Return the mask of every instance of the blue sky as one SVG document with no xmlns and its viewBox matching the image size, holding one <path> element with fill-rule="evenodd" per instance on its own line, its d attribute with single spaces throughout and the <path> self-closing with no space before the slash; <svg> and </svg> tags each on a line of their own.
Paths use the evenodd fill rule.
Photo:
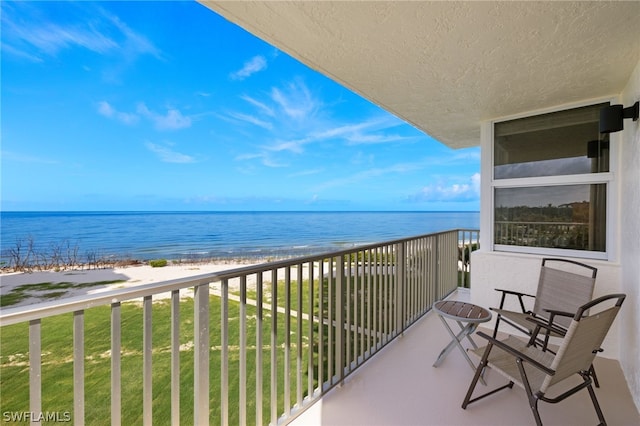
<svg viewBox="0 0 640 426">
<path fill-rule="evenodd" d="M 12 2 L 2 1 L 1 148 L 2 210 L 450 210 L 454 211 L 479 210 L 479 148 L 452 150 L 231 23 L 196 2 Z"/>
</svg>

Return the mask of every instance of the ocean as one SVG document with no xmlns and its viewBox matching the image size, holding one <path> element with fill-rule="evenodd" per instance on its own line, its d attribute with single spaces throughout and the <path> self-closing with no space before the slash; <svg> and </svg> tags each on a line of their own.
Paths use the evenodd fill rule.
<svg viewBox="0 0 640 426">
<path fill-rule="evenodd" d="M 453 229 L 479 229 L 479 212 L 2 212 L 0 216 L 0 255 L 5 266 L 9 261 L 9 252 L 20 246 L 23 251 L 32 242 L 36 253 L 51 253 L 57 250 L 75 249 L 80 259 L 86 258 L 87 254 L 124 259 L 146 260 L 163 258 L 168 259 L 258 259 L 308 255 L 343 249 L 365 244 L 381 242 Z"/>
</svg>

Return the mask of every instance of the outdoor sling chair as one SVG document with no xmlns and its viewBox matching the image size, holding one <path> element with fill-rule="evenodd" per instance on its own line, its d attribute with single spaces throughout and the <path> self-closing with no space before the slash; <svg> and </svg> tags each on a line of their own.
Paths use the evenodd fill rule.
<svg viewBox="0 0 640 426">
<path fill-rule="evenodd" d="M 537 324 L 529 319 L 534 318 L 554 326 L 546 329 L 543 338 L 537 336 L 533 344 L 541 346 L 543 350 L 547 350 L 550 337 L 562 337 L 572 318 L 579 307 L 592 299 L 597 272 L 596 268 L 573 260 L 554 258 L 543 258 L 541 266 L 537 290 L 535 296 L 511 290 L 498 289 L 502 294 L 499 308 L 490 308 L 498 314 L 492 338 L 496 338 L 501 321 L 506 323 L 530 337 Z M 519 303 L 520 311 L 504 309 L 506 295 L 516 296 Z M 525 308 L 524 297 L 533 298 L 534 302 L 532 311 Z M 600 387 L 597 378 L 592 369 L 595 386 Z"/>
<path fill-rule="evenodd" d="M 601 425 L 606 425 L 605 419 L 596 397 L 589 369 L 597 353 L 602 351 L 601 345 L 626 296 L 622 294 L 613 294 L 598 298 L 580 307 L 575 314 L 561 343 L 556 354 L 533 347 L 530 343 L 511 336 L 501 341 L 481 332 L 476 333 L 489 341 L 487 346 L 471 351 L 474 355 L 482 356 L 462 405 L 463 410 L 469 404 L 506 388 L 512 388 L 514 383 L 525 390 L 537 425 L 542 425 L 538 405 L 539 401 L 557 403 L 585 388 L 589 393 Z M 488 366 L 507 378 L 510 383 L 472 399 L 471 397 L 482 372 Z M 575 375 L 580 375 L 583 381 L 555 397 L 546 397 L 547 392 L 551 386 Z M 537 327 L 544 328 L 548 326 L 545 322 L 538 322 Z M 597 313 L 587 314 L 589 309 Z"/>
</svg>

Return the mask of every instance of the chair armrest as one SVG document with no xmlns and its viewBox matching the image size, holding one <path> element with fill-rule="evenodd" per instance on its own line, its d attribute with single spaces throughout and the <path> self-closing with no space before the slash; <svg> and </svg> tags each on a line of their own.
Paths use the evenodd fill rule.
<svg viewBox="0 0 640 426">
<path fill-rule="evenodd" d="M 549 313 L 553 316 L 563 316 L 573 318 L 575 315 L 575 313 L 573 313 L 562 311 L 555 310 L 551 309 L 546 309 L 545 307 L 544 311 Z"/>
<path fill-rule="evenodd" d="M 517 291 L 501 289 L 494 289 L 497 291 L 502 292 L 501 300 L 500 304 L 499 309 L 503 309 L 506 295 L 512 295 L 517 296 L 521 309 L 523 313 L 530 312 L 525 309 L 523 298 L 525 296 L 535 298 L 535 296 Z"/>
<path fill-rule="evenodd" d="M 548 332 L 554 332 L 558 334 L 563 335 L 568 331 L 564 328 L 558 326 L 551 321 L 550 321 L 532 316 L 526 318 L 527 321 L 531 321 L 537 325 L 536 329 L 532 332 L 532 339 L 535 339 L 540 329 L 540 328 L 544 328 Z"/>
<path fill-rule="evenodd" d="M 553 309 L 543 309 L 544 311 L 549 313 L 549 319 L 537 317 L 531 318 L 527 318 L 527 320 L 536 323 L 536 327 L 531 334 L 531 338 L 529 341 L 529 345 L 535 345 L 536 342 L 541 342 L 537 339 L 541 328 L 545 328 L 544 339 L 542 342 L 542 350 L 546 351 L 549 344 L 549 340 L 552 332 L 560 336 L 567 334 L 567 329 L 565 326 L 559 325 L 555 322 L 556 316 L 567 317 L 573 318 L 576 315 L 569 312 L 558 311 Z"/>
<path fill-rule="evenodd" d="M 488 340 L 492 344 L 509 353 L 515 357 L 527 362 L 545 373 L 550 375 L 554 375 L 555 371 L 544 365 L 532 358 L 518 350 L 508 345 L 507 344 L 488 335 L 480 331 L 476 333 L 476 334 Z"/>
<path fill-rule="evenodd" d="M 509 294 L 519 296 L 526 296 L 530 297 L 535 298 L 535 295 L 533 295 L 516 291 L 512 290 L 500 289 L 495 289 L 495 291 L 504 292 L 502 293 Z"/>
</svg>

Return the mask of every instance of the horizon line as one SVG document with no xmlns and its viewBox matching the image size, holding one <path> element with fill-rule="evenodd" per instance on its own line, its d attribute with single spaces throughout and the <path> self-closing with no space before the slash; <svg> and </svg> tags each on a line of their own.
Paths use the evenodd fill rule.
<svg viewBox="0 0 640 426">
<path fill-rule="evenodd" d="M 435 213 L 439 212 L 446 213 L 456 212 L 463 213 L 480 213 L 480 210 L 380 210 L 376 209 L 370 210 L 361 209 L 351 210 L 256 210 L 248 209 L 246 210 L 0 210 L 0 213 L 370 213 L 374 212 L 387 213 Z"/>
</svg>

